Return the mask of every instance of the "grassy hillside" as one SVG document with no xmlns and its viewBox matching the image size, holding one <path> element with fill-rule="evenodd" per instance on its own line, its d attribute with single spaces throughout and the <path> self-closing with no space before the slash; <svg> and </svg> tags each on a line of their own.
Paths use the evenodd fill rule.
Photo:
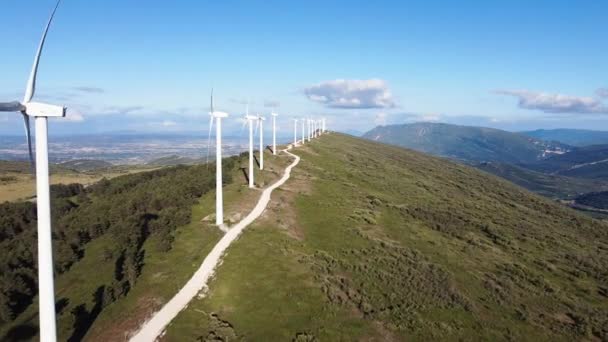
<svg viewBox="0 0 608 342">
<path fill-rule="evenodd" d="M 295 151 L 303 158 L 287 185 L 275 193 L 269 209 L 229 250 L 205 296 L 194 299 L 169 327 L 163 341 L 207 340 L 304 341 L 364 340 L 369 341 L 413 340 L 526 340 L 559 341 L 608 339 L 608 226 L 475 169 L 411 151 L 337 134 L 329 134 Z"/>
<path fill-rule="evenodd" d="M 495 161 L 513 163 L 534 162 L 547 156 L 551 151 L 568 149 L 568 147 L 558 143 L 551 143 L 542 141 L 519 134 L 490 128 L 452 125 L 440 123 L 415 123 L 401 125 L 379 126 L 363 135 L 364 138 L 376 141 L 409 148 L 428 153 L 456 159 L 471 161 Z"/>
<path fill-rule="evenodd" d="M 608 182 L 606 181 L 571 177 L 538 172 L 510 164 L 490 162 L 473 165 L 479 169 L 488 172 L 512 182 L 529 190 L 548 197 L 556 199 L 569 199 L 593 191 L 603 191 L 608 190 Z"/>
<path fill-rule="evenodd" d="M 538 139 L 548 141 L 558 141 L 567 145 L 583 147 L 584 146 L 604 144 L 608 144 L 608 132 L 604 131 L 585 130 L 577 129 L 554 129 L 548 130 L 540 129 L 534 131 L 520 132 L 523 134 Z"/>
<path fill-rule="evenodd" d="M 54 250 L 55 258 L 59 341 L 112 341 L 121 340 L 174 295 L 199 266 L 205 256 L 222 235 L 210 217 L 215 208 L 215 164 L 171 167 L 102 181 L 87 188 L 73 186 L 53 187 Z M 31 340 L 37 337 L 37 314 L 35 248 L 35 204 L 28 202 L 0 203 L 0 256 L 4 263 L 0 264 L 0 340 Z M 252 208 L 260 192 L 256 189 L 249 189 L 242 170 L 247 163 L 247 158 L 234 156 L 224 160 L 225 208 L 227 223 L 233 224 Z M 275 157 L 266 151 L 264 171 L 256 170 L 256 185 L 263 186 L 278 178 L 290 158 L 281 156 Z"/>
</svg>

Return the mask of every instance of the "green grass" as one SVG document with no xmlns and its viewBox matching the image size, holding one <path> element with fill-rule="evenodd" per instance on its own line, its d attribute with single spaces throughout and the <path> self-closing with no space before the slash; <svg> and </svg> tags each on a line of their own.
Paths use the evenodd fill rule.
<svg viewBox="0 0 608 342">
<path fill-rule="evenodd" d="M 520 340 L 563 341 L 608 338 L 608 226 L 475 169 L 411 151 L 331 133 L 296 151 L 303 159 L 282 190 L 273 195 L 273 207 L 232 246 L 211 283 L 207 297 L 196 299 L 170 326 L 164 340 L 175 341 L 218 338 L 259 341 L 300 339 L 305 340 Z"/>
<path fill-rule="evenodd" d="M 211 191 L 201 197 L 198 203 L 192 207 L 192 221 L 187 225 L 177 228 L 171 250 L 162 253 L 158 248 L 159 236 L 151 235 L 144 244 L 144 266 L 141 274 L 127 295 L 104 307 L 88 329 L 84 338 L 88 341 L 108 341 L 121 340 L 128 334 L 139 328 L 145 319 L 173 297 L 199 267 L 206 256 L 223 234 L 218 228 L 213 225 L 214 221 L 201 221 L 215 212 L 215 192 Z M 75 328 L 73 310 L 80 306 L 90 312 L 94 307 L 95 302 L 92 295 L 101 284 L 111 284 L 114 277 L 115 266 L 112 261 L 107 261 L 106 255 L 114 250 L 109 236 L 102 236 L 87 244 L 83 258 L 73 265 L 71 269 L 56 278 L 56 300 L 62 303 L 58 318 L 58 340 L 68 340 L 74 333 Z M 242 172 L 236 167 L 232 174 L 234 182 L 224 187 L 225 212 L 226 220 L 232 214 L 239 212 L 243 216 L 252 208 L 260 194 L 259 190 L 248 190 Z M 256 184 L 268 184 L 278 178 L 289 161 L 287 157 L 274 157 L 269 153 L 265 153 L 266 171 L 256 171 Z M 33 304 L 13 322 L 0 327 L 0 337 L 4 335 L 13 328 L 30 329 L 35 334 L 38 329 L 37 296 Z M 245 157 L 238 164 L 246 164 Z"/>
</svg>

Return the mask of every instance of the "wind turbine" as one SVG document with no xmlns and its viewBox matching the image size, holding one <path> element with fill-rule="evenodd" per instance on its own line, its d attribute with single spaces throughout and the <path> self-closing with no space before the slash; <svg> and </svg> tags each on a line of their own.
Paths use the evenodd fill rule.
<svg viewBox="0 0 608 342">
<path fill-rule="evenodd" d="M 249 110 L 247 104 L 246 113 L 244 117 L 245 124 L 248 124 L 249 128 L 249 171 L 248 176 L 249 184 L 249 188 L 254 188 L 254 181 L 253 158 L 253 121 L 258 119 L 256 116 L 249 115 Z"/>
<path fill-rule="evenodd" d="M 308 121 L 308 141 L 310 142 L 312 139 L 312 119 L 309 118 Z"/>
<path fill-rule="evenodd" d="M 273 155 L 276 155 L 276 117 L 279 115 L 273 111 L 271 113 L 272 118 L 273 132 Z"/>
<path fill-rule="evenodd" d="M 260 132 L 259 139 L 260 148 L 259 146 L 259 153 L 260 157 L 259 161 L 260 165 L 260 170 L 263 170 L 264 168 L 263 158 L 264 154 L 263 137 L 263 121 L 265 121 L 265 118 L 258 114 L 257 118 L 258 122 L 258 126 L 256 126 L 256 131 L 259 125 Z"/>
<path fill-rule="evenodd" d="M 58 0 L 43 32 L 34 61 L 24 96 L 23 102 L 0 103 L 0 111 L 7 112 L 20 112 L 23 118 L 28 147 L 30 164 L 36 173 L 37 218 L 38 222 L 37 232 L 38 236 L 38 274 L 39 298 L 40 340 L 44 342 L 49 341 L 56 341 L 56 329 L 52 249 L 51 221 L 49 183 L 48 148 L 48 117 L 65 117 L 66 107 L 34 102 L 31 101 L 35 93 L 36 80 L 39 63 L 46 37 L 60 2 Z M 35 117 L 36 141 L 36 163 L 34 167 L 29 120 L 30 116 Z"/>
<path fill-rule="evenodd" d="M 209 111 L 210 119 L 208 138 L 207 160 L 208 162 L 211 135 L 214 119 L 217 121 L 216 128 L 216 225 L 221 226 L 223 223 L 223 200 L 222 177 L 222 150 L 221 119 L 228 117 L 227 113 L 214 110 L 213 93 L 213 89 L 211 92 L 210 113 Z"/>
<path fill-rule="evenodd" d="M 305 132 L 306 128 L 306 118 L 303 118 L 300 120 L 302 124 L 301 123 L 302 137 L 302 144 L 304 145 L 306 141 L 306 136 Z"/>
<path fill-rule="evenodd" d="M 293 146 L 295 147 L 297 144 L 297 125 L 298 119 L 292 119 L 294 122 L 294 141 Z"/>
</svg>

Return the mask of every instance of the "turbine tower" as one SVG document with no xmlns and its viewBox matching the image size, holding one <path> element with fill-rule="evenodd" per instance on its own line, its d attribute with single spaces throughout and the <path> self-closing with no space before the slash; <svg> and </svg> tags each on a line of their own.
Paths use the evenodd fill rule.
<svg viewBox="0 0 608 342">
<path fill-rule="evenodd" d="M 307 120 L 307 132 L 308 140 L 310 143 L 311 139 L 311 120 L 309 117 Z"/>
<path fill-rule="evenodd" d="M 306 141 L 306 136 L 305 132 L 306 128 L 306 118 L 303 118 L 300 120 L 302 124 L 301 123 L 302 137 L 302 144 L 304 145 Z"/>
<path fill-rule="evenodd" d="M 260 147 L 259 148 L 259 154 L 260 158 L 259 160 L 260 166 L 260 170 L 264 170 L 264 162 L 263 164 L 264 158 L 263 160 L 264 155 L 263 136 L 263 121 L 265 121 L 265 118 L 260 115 L 259 114 L 257 118 L 260 131 L 259 140 Z M 257 130 L 257 125 L 256 128 Z"/>
<path fill-rule="evenodd" d="M 213 93 L 213 89 L 211 92 L 210 116 L 210 120 L 208 138 L 207 160 L 208 162 L 211 135 L 214 119 L 217 122 L 216 127 L 216 225 L 221 226 L 223 223 L 223 211 L 222 166 L 222 139 L 221 128 L 222 118 L 228 117 L 227 113 L 214 110 Z"/>
<path fill-rule="evenodd" d="M 9 112 L 20 112 L 23 118 L 28 147 L 30 164 L 36 175 L 38 254 L 39 317 L 40 323 L 40 341 L 47 342 L 56 341 L 56 328 L 53 269 L 49 179 L 48 150 L 48 117 L 65 117 L 66 107 L 34 102 L 31 101 L 34 96 L 39 63 L 46 37 L 60 2 L 58 0 L 43 32 L 38 48 L 22 102 L 0 103 L 0 111 Z M 29 121 L 30 117 L 35 117 L 36 141 L 36 163 L 34 167 Z"/>
<path fill-rule="evenodd" d="M 292 119 L 294 122 L 294 144 L 293 142 L 294 148 L 297 144 L 297 125 L 298 119 Z"/>
<path fill-rule="evenodd" d="M 276 155 L 276 117 L 279 115 L 273 111 L 271 113 L 272 118 L 273 132 L 273 155 Z"/>
<path fill-rule="evenodd" d="M 244 118 L 245 120 L 245 124 L 248 124 L 249 128 L 249 171 L 248 176 L 249 184 L 249 188 L 254 188 L 254 181 L 253 158 L 253 121 L 258 119 L 255 116 L 249 115 L 248 104 L 247 106 L 246 113 Z"/>
</svg>

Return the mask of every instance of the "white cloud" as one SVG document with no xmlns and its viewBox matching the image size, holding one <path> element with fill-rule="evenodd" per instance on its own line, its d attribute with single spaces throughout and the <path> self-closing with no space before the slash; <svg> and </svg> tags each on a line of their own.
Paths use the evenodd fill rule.
<svg viewBox="0 0 608 342">
<path fill-rule="evenodd" d="M 391 108 L 395 107 L 392 95 L 385 81 L 380 79 L 360 80 L 348 80 L 338 79 L 324 82 L 305 88 L 303 93 L 312 101 L 317 102 L 331 108 L 361 109 L 374 108 Z"/>
<path fill-rule="evenodd" d="M 601 88 L 596 91 L 597 96 L 599 96 L 601 98 L 608 98 L 608 88 Z"/>
<path fill-rule="evenodd" d="M 105 90 L 101 88 L 97 87 L 87 86 L 79 86 L 77 87 L 73 87 L 74 90 L 85 93 L 96 93 L 98 94 L 105 93 Z"/>
<path fill-rule="evenodd" d="M 582 97 L 558 94 L 553 94 L 541 92 L 536 92 L 524 90 L 499 90 L 495 93 L 516 97 L 519 101 L 518 106 L 523 109 L 538 110 L 547 113 L 578 114 L 608 114 L 608 108 L 600 101 L 591 97 Z"/>
<path fill-rule="evenodd" d="M 178 124 L 174 121 L 168 120 L 166 120 L 161 123 L 161 125 L 164 127 L 172 127 L 177 125 Z"/>
<path fill-rule="evenodd" d="M 81 111 L 77 109 L 72 109 L 68 108 L 66 112 L 66 116 L 58 121 L 73 122 L 82 122 L 84 121 L 84 117 Z"/>
</svg>

